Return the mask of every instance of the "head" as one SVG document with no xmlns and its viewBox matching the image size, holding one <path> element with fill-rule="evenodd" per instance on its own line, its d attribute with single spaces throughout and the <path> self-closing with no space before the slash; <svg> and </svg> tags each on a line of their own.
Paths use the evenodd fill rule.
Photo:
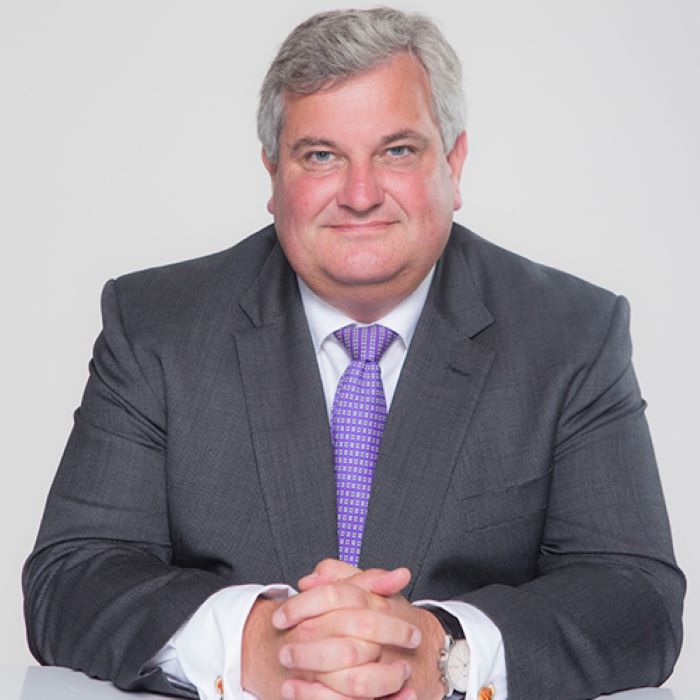
<svg viewBox="0 0 700 700">
<path fill-rule="evenodd" d="M 310 94 L 357 75 L 383 63 L 396 54 L 407 53 L 415 57 L 426 71 L 431 89 L 431 109 L 440 130 L 444 149 L 448 153 L 465 127 L 465 102 L 462 87 L 462 72 L 459 58 L 432 21 L 421 14 L 409 14 L 390 8 L 383 7 L 367 10 L 335 10 L 314 15 L 295 28 L 282 44 L 266 75 L 261 89 L 257 120 L 258 135 L 267 158 L 275 164 L 279 153 L 279 137 L 285 117 L 285 96 Z"/>
<path fill-rule="evenodd" d="M 430 19 L 385 8 L 363 11 L 339 11 L 317 14 L 296 28 L 283 44 L 263 83 L 257 126 L 263 146 L 263 160 L 271 176 L 273 192 L 269 208 L 274 217 L 279 240 L 292 267 L 317 294 L 360 321 L 373 321 L 389 311 L 419 285 L 444 248 L 450 230 L 453 211 L 460 206 L 459 180 L 466 151 L 460 64 L 455 54 Z"/>
</svg>

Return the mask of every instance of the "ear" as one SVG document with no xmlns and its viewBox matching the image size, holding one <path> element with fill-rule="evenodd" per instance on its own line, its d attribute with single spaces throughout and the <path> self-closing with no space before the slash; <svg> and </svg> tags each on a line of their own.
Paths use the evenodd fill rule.
<svg viewBox="0 0 700 700">
<path fill-rule="evenodd" d="M 263 146 L 261 150 L 261 157 L 265 168 L 268 172 L 272 180 L 272 188 L 273 192 L 267 203 L 267 211 L 274 216 L 274 179 L 277 169 L 277 163 L 273 163 L 269 158 Z"/>
<path fill-rule="evenodd" d="M 267 170 L 271 177 L 274 177 L 277 169 L 277 163 L 273 163 L 269 158 L 263 146 L 261 149 L 261 156 L 265 169 Z"/>
<path fill-rule="evenodd" d="M 459 187 L 460 183 L 463 166 L 467 156 L 468 150 L 466 131 L 462 131 L 457 138 L 451 150 L 447 155 L 447 161 L 452 175 L 450 175 L 453 189 L 454 205 L 454 210 L 458 210 L 462 204 L 461 192 Z"/>
</svg>

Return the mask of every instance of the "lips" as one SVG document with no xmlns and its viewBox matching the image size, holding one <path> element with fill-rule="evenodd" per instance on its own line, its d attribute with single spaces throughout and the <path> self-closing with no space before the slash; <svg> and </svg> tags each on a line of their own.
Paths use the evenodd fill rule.
<svg viewBox="0 0 700 700">
<path fill-rule="evenodd" d="M 364 231 L 372 231 L 388 227 L 399 222 L 395 221 L 382 221 L 360 222 L 355 221 L 355 222 L 325 224 L 325 227 L 333 229 L 351 232 L 355 231 L 359 232 Z"/>
</svg>

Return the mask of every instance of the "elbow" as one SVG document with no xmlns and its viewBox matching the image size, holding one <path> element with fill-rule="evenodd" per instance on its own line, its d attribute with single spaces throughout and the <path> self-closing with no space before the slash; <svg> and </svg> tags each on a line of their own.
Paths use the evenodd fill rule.
<svg viewBox="0 0 700 700">
<path fill-rule="evenodd" d="M 687 583 L 684 574 L 676 565 L 668 567 L 663 586 L 655 586 L 660 597 L 666 621 L 663 631 L 660 631 L 658 643 L 658 656 L 657 676 L 650 685 L 660 686 L 670 677 L 681 652 L 683 641 L 683 609 Z"/>
</svg>

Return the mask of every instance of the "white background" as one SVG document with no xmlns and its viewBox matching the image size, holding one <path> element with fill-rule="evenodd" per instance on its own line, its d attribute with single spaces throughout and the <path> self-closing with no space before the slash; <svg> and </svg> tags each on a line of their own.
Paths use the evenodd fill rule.
<svg viewBox="0 0 700 700">
<path fill-rule="evenodd" d="M 330 2 L 163 0 L 0 0 L 0 179 L 2 463 L 0 526 L 6 546 L 0 577 L 0 663 L 28 663 L 21 617 L 20 568 L 33 543 L 44 501 L 82 393 L 91 346 L 100 328 L 98 301 L 103 282 L 117 274 L 224 249 L 266 223 L 267 178 L 259 160 L 254 121 L 258 87 L 279 43 L 293 26 L 313 12 L 335 6 Z M 700 657 L 700 623 L 698 531 L 699 331 L 698 240 L 700 215 L 700 2 L 689 0 L 421 0 L 396 6 L 427 12 L 437 20 L 465 63 L 470 149 L 463 185 L 465 204 L 457 219 L 495 242 L 626 295 L 631 300 L 635 362 L 645 398 L 676 540 L 678 558 L 689 578 L 685 649 L 670 684 L 677 688 L 700 687 L 692 662 Z"/>
</svg>

